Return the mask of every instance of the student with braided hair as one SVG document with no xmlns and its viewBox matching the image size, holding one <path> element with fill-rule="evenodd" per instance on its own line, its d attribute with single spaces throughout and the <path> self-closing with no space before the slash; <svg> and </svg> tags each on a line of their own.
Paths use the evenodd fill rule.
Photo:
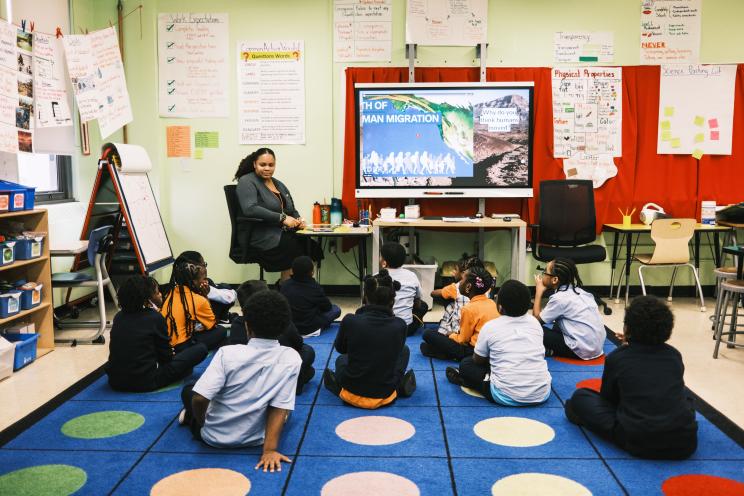
<svg viewBox="0 0 744 496">
<path fill-rule="evenodd" d="M 220 346 L 225 340 L 227 333 L 226 329 L 216 324 L 216 319 L 207 297 L 209 290 L 209 286 L 206 274 L 206 268 L 202 265 L 184 261 L 174 264 L 171 280 L 174 285 L 166 297 L 161 312 L 166 321 L 171 345 L 175 351 L 179 352 L 197 343 L 203 343 L 209 349 L 214 349 Z"/>
<path fill-rule="evenodd" d="M 467 270 L 459 286 L 460 293 L 468 297 L 469 301 L 461 310 L 459 331 L 448 335 L 441 334 L 437 330 L 427 329 L 423 334 L 423 341 L 420 346 L 422 354 L 433 358 L 461 360 L 473 354 L 480 330 L 486 323 L 500 316 L 495 302 L 488 297 L 487 293 L 493 286 L 493 278 L 485 268 L 474 266 Z"/>
<path fill-rule="evenodd" d="M 410 397 L 416 388 L 416 379 L 413 370 L 406 371 L 411 353 L 405 343 L 407 335 L 407 324 L 400 318 L 395 316 L 393 312 L 396 291 L 401 285 L 392 278 L 386 269 L 382 269 L 377 275 L 365 277 L 363 292 L 365 304 L 354 313 L 344 316 L 334 344 L 336 350 L 341 354 L 336 361 L 335 372 L 328 369 L 324 370 L 323 380 L 325 387 L 348 404 L 361 408 L 374 409 L 390 404 L 399 396 Z"/>
<path fill-rule="evenodd" d="M 460 293 L 459 286 L 467 270 L 473 267 L 483 267 L 483 262 L 476 256 L 469 256 L 465 253 L 462 258 L 456 263 L 455 271 L 453 277 L 456 281 L 440 289 L 436 289 L 431 292 L 432 298 L 442 298 L 448 302 L 445 307 L 439 326 L 438 332 L 444 335 L 448 335 L 459 332 L 461 310 L 470 301 L 467 296 Z"/>
<path fill-rule="evenodd" d="M 582 289 L 582 282 L 573 259 L 557 258 L 550 262 L 540 276 L 535 276 L 536 291 L 532 314 L 543 324 L 544 330 L 543 340 L 547 356 L 559 356 L 584 360 L 594 359 L 602 355 L 606 332 L 594 296 Z M 553 290 L 544 309 L 541 310 L 541 300 L 546 290 Z"/>
</svg>

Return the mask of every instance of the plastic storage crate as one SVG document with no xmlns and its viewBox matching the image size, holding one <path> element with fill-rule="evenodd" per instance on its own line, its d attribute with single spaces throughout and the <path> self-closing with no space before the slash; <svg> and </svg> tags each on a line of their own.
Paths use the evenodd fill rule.
<svg viewBox="0 0 744 496">
<path fill-rule="evenodd" d="M 7 333 L 2 335 L 7 340 L 15 344 L 15 350 L 13 366 L 13 370 L 16 371 L 31 363 L 36 359 L 38 334 L 25 334 Z"/>
<path fill-rule="evenodd" d="M 9 377 L 13 372 L 15 345 L 0 336 L 0 380 Z"/>
<path fill-rule="evenodd" d="M 0 191 L 6 191 L 10 192 L 10 200 L 8 204 L 8 211 L 31 210 L 34 208 L 35 200 L 35 187 L 29 187 L 8 181 L 0 180 Z"/>
<path fill-rule="evenodd" d="M 435 261 L 433 264 L 428 264 L 424 265 L 418 264 L 408 264 L 401 266 L 415 273 L 418 278 L 421 285 L 421 300 L 427 303 L 430 309 L 433 305 L 433 299 L 431 295 L 435 285 L 435 279 L 438 267 L 438 265 Z"/>
<path fill-rule="evenodd" d="M 21 291 L 9 291 L 0 295 L 0 318 L 6 318 L 14 315 L 20 312 L 21 308 L 20 300 L 21 296 Z"/>
<path fill-rule="evenodd" d="M 44 238 L 40 236 L 35 238 L 19 238 L 15 239 L 14 254 L 16 260 L 26 260 L 38 258 L 42 255 Z"/>
<path fill-rule="evenodd" d="M 43 285 L 38 283 L 35 286 L 30 288 L 18 287 L 18 289 L 21 293 L 20 301 L 20 305 L 22 310 L 28 310 L 37 306 L 41 303 L 42 289 Z"/>
</svg>

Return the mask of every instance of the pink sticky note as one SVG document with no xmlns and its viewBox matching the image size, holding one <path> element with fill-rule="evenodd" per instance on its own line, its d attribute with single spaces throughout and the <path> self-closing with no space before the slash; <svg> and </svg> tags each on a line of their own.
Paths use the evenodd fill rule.
<svg viewBox="0 0 744 496">
<path fill-rule="evenodd" d="M 715 130 L 710 132 L 710 140 L 715 141 L 719 140 L 719 131 L 717 130 Z"/>
<path fill-rule="evenodd" d="M 713 119 L 709 119 L 708 124 L 710 128 L 717 128 L 719 127 L 717 118 L 711 118 Z"/>
</svg>

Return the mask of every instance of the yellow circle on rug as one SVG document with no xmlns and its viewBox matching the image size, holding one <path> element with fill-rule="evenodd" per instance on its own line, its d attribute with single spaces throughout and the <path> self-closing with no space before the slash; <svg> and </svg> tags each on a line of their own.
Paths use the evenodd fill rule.
<svg viewBox="0 0 744 496">
<path fill-rule="evenodd" d="M 81 439 L 101 439 L 125 434 L 133 431 L 142 426 L 145 422 L 145 418 L 138 413 L 129 411 L 102 411 L 79 416 L 68 421 L 61 427 L 61 432 L 65 435 L 69 437 Z"/>
<path fill-rule="evenodd" d="M 386 416 L 364 416 L 347 420 L 341 423 L 336 427 L 335 432 L 341 439 L 355 444 L 373 446 L 379 446 L 395 444 L 406 440 L 412 437 L 416 431 L 414 426 L 408 422 L 398 418 Z"/>
<path fill-rule="evenodd" d="M 474 389 L 465 386 L 461 386 L 461 390 L 467 394 L 474 397 L 481 398 L 485 398 L 480 392 Z"/>
<path fill-rule="evenodd" d="M 579 483 L 570 479 L 555 475 L 540 473 L 522 473 L 505 477 L 496 482 L 492 487 L 491 492 L 492 496 L 539 496 L 547 494 L 558 496 L 591 496 L 592 494 L 586 487 Z"/>
<path fill-rule="evenodd" d="M 321 490 L 321 496 L 365 496 L 369 495 L 382 496 L 419 496 L 420 492 L 416 484 L 406 478 L 395 474 L 384 472 L 354 472 L 337 477 L 324 484 Z"/>
<path fill-rule="evenodd" d="M 29 467 L 13 471 L 0 476 L 0 495 L 26 496 L 55 495 L 71 495 L 84 486 L 87 480 L 87 473 L 82 469 L 75 466 L 59 464 L 49 464 Z"/>
<path fill-rule="evenodd" d="M 473 428 L 476 435 L 482 439 L 494 444 L 513 447 L 532 447 L 545 444 L 553 440 L 555 436 L 554 430 L 546 424 L 535 420 L 517 417 L 495 417 L 480 421 Z"/>
<path fill-rule="evenodd" d="M 184 471 L 173 474 L 157 482 L 150 491 L 150 496 L 170 496 L 174 495 L 185 496 L 243 496 L 249 493 L 251 486 L 250 480 L 242 474 L 233 470 L 217 468 L 204 468 Z"/>
</svg>

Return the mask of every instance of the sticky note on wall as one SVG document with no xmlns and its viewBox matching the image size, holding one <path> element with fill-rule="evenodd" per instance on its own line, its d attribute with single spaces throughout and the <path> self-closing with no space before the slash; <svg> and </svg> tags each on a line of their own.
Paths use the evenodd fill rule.
<svg viewBox="0 0 744 496">
<path fill-rule="evenodd" d="M 664 141 L 669 141 L 672 139 L 671 132 L 670 130 L 663 130 L 661 133 L 661 140 Z"/>
<path fill-rule="evenodd" d="M 673 138 L 671 141 L 671 147 L 674 148 L 680 148 L 681 146 L 681 142 L 680 138 Z"/>
<path fill-rule="evenodd" d="M 662 130 L 670 130 L 671 126 L 671 122 L 668 120 L 663 120 L 660 122 L 660 126 Z"/>
<path fill-rule="evenodd" d="M 694 142 L 697 143 L 702 142 L 705 140 L 705 136 L 704 133 L 696 133 L 694 137 Z"/>
<path fill-rule="evenodd" d="M 664 116 L 667 117 L 672 117 L 674 114 L 674 107 L 672 106 L 666 106 L 664 109 Z"/>
<path fill-rule="evenodd" d="M 719 131 L 717 130 L 715 130 L 710 132 L 710 140 L 714 141 L 718 141 L 719 139 Z"/>
<path fill-rule="evenodd" d="M 697 126 L 703 126 L 705 122 L 705 120 L 703 116 L 699 116 L 699 115 L 694 118 L 694 124 Z"/>
<path fill-rule="evenodd" d="M 700 149 L 695 149 L 692 153 L 692 155 L 694 158 L 699 160 L 703 155 L 705 153 Z"/>
<path fill-rule="evenodd" d="M 719 126 L 717 118 L 711 118 L 713 119 L 709 119 L 708 124 L 710 128 L 718 128 Z"/>
</svg>

